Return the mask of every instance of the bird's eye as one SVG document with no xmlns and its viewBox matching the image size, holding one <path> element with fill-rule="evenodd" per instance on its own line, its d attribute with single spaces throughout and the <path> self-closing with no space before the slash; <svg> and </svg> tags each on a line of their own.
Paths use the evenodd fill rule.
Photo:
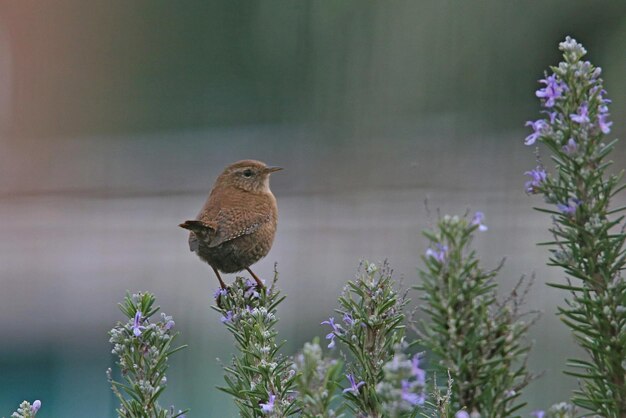
<svg viewBox="0 0 626 418">
<path fill-rule="evenodd" d="M 248 178 L 252 176 L 253 172 L 251 171 L 253 170 L 247 169 L 243 171 L 243 176 Z"/>
</svg>

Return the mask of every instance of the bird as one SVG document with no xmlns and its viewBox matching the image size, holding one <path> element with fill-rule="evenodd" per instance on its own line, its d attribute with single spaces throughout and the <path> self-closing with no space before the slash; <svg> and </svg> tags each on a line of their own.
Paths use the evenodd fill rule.
<svg viewBox="0 0 626 418">
<path fill-rule="evenodd" d="M 269 165 L 255 160 L 241 160 L 227 166 L 215 181 L 209 196 L 195 220 L 188 220 L 178 225 L 189 231 L 189 249 L 212 267 L 222 289 L 228 289 L 219 273 L 234 273 L 246 269 L 261 289 L 265 285 L 249 267 L 268 254 L 273 243 L 278 221 L 277 201 L 270 189 L 269 180 L 271 174 L 283 168 Z"/>
</svg>

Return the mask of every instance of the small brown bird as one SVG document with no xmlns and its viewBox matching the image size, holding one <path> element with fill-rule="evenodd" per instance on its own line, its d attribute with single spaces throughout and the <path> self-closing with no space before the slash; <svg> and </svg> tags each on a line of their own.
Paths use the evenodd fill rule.
<svg viewBox="0 0 626 418">
<path fill-rule="evenodd" d="M 252 160 L 242 160 L 228 166 L 218 177 L 206 202 L 195 220 L 187 220 L 179 226 L 190 231 L 189 242 L 190 249 L 213 268 L 222 288 L 227 288 L 220 275 L 220 271 L 226 273 L 233 273 L 246 269 L 252 276 L 260 287 L 264 287 L 262 281 L 251 271 L 250 266 L 268 254 L 273 242 L 277 224 L 277 202 L 269 187 L 269 175 L 283 168 L 266 166 L 263 162 Z"/>
</svg>

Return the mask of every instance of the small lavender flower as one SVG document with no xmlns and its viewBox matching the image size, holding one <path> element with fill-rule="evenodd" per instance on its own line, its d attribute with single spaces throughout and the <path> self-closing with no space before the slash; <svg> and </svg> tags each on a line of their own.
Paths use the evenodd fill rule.
<svg viewBox="0 0 626 418">
<path fill-rule="evenodd" d="M 359 388 L 365 384 L 364 380 L 357 383 L 355 383 L 354 375 L 350 374 L 345 375 L 348 379 L 351 385 L 351 387 L 343 390 L 343 393 L 350 392 L 351 392 L 356 395 L 359 391 Z"/>
<path fill-rule="evenodd" d="M 431 257 L 440 262 L 442 264 L 445 260 L 446 255 L 448 250 L 448 246 L 446 245 L 442 245 L 441 243 L 437 243 L 436 245 L 436 249 L 428 248 L 425 253 L 426 257 Z"/>
<path fill-rule="evenodd" d="M 562 93 L 565 89 L 565 85 L 561 82 L 556 79 L 556 75 L 554 74 L 544 79 L 538 81 L 545 84 L 545 88 L 542 88 L 536 91 L 536 96 L 539 98 L 545 99 L 544 106 L 549 108 L 554 106 L 556 99 L 561 98 Z"/>
<path fill-rule="evenodd" d="M 610 133 L 610 128 L 613 123 L 606 120 L 609 117 L 608 113 L 602 113 L 598 115 L 598 125 L 602 133 L 606 134 Z"/>
<path fill-rule="evenodd" d="M 35 400 L 32 405 L 31 408 L 31 410 L 32 414 L 36 414 L 39 410 L 41 407 L 41 401 L 39 400 Z"/>
<path fill-rule="evenodd" d="M 587 103 L 583 103 L 578 109 L 576 114 L 570 114 L 570 116 L 571 120 L 575 122 L 580 124 L 589 123 L 588 107 Z"/>
<path fill-rule="evenodd" d="M 142 321 L 142 313 L 141 311 L 137 311 L 134 317 L 134 319 L 132 327 L 132 331 L 136 338 L 140 336 L 142 332 L 146 327 L 141 325 Z"/>
<path fill-rule="evenodd" d="M 274 409 L 274 405 L 276 396 L 274 394 L 270 394 L 269 399 L 267 403 L 262 403 L 260 404 L 262 412 L 267 413 L 272 412 Z"/>
<path fill-rule="evenodd" d="M 558 115 L 558 112 L 554 111 L 551 112 L 547 111 L 543 111 L 540 113 L 544 113 L 548 115 L 549 121 L 550 124 L 554 124 Z"/>
<path fill-rule="evenodd" d="M 343 320 L 346 325 L 351 326 L 354 324 L 354 320 L 350 314 L 346 313 L 345 313 L 343 317 Z"/>
<path fill-rule="evenodd" d="M 569 215 L 573 215 L 576 211 L 581 202 L 580 200 L 573 198 L 568 199 L 568 200 L 566 204 L 560 204 L 562 203 L 557 204 L 557 208 L 564 214 Z"/>
<path fill-rule="evenodd" d="M 564 152 L 571 155 L 576 153 L 577 152 L 578 146 L 576 142 L 573 138 L 569 138 L 568 142 L 562 148 Z"/>
<path fill-rule="evenodd" d="M 537 193 L 537 189 L 543 184 L 547 177 L 547 173 L 545 171 L 542 167 L 538 166 L 538 167 L 532 170 L 526 172 L 523 174 L 531 177 L 531 179 L 525 183 L 525 191 L 530 194 L 531 193 Z"/>
<path fill-rule="evenodd" d="M 165 313 L 161 313 L 161 321 L 164 325 L 163 326 L 165 330 L 170 330 L 175 326 L 175 322 L 173 320 L 171 316 L 167 316 Z"/>
<path fill-rule="evenodd" d="M 598 85 L 597 85 L 593 87 L 591 91 L 592 93 L 600 89 L 600 91 L 598 94 L 597 99 L 598 99 L 600 103 L 598 107 L 598 113 L 601 114 L 607 114 L 608 112 L 608 106 L 606 106 L 612 102 L 610 99 L 603 97 L 603 96 L 608 93 Z"/>
<path fill-rule="evenodd" d="M 541 410 L 536 410 L 538 411 L 534 411 L 530 414 L 536 418 L 544 418 L 545 414 L 545 411 Z"/>
<path fill-rule="evenodd" d="M 415 354 L 412 360 L 412 365 L 411 370 L 416 379 L 416 381 L 419 385 L 424 386 L 425 386 L 425 380 L 426 374 L 425 370 L 419 368 L 419 364 L 421 359 L 421 354 Z"/>
<path fill-rule="evenodd" d="M 459 411 L 455 413 L 455 418 L 470 418 L 470 415 L 464 410 L 459 410 Z"/>
<path fill-rule="evenodd" d="M 221 296 L 226 296 L 228 292 L 227 289 L 221 288 L 221 287 L 217 289 L 216 290 L 214 293 L 214 299 L 216 299 L 216 300 Z"/>
<path fill-rule="evenodd" d="M 256 298 L 258 299 L 260 295 L 256 289 L 256 283 L 251 281 L 252 280 L 248 279 L 246 281 L 246 290 L 244 294 L 245 298 Z"/>
<path fill-rule="evenodd" d="M 472 226 L 473 225 L 478 225 L 478 230 L 481 231 L 487 231 L 488 227 L 487 226 L 483 224 L 484 216 L 483 212 L 477 211 L 474 215 L 471 221 Z"/>
<path fill-rule="evenodd" d="M 335 339 L 334 341 L 335 336 L 341 334 L 341 330 L 339 325 L 335 324 L 335 320 L 334 317 L 330 317 L 329 320 L 321 322 L 322 325 L 328 325 L 332 327 L 332 331 L 328 334 L 327 334 L 325 338 L 331 341 L 328 345 L 328 348 L 332 348 L 331 349 L 335 347 Z M 345 317 L 344 315 L 344 319 L 345 321 Z"/>
<path fill-rule="evenodd" d="M 226 315 L 221 317 L 220 320 L 223 323 L 231 322 L 233 318 L 233 312 L 229 310 L 229 311 L 226 312 Z"/>
<path fill-rule="evenodd" d="M 329 339 L 330 341 L 330 342 L 327 347 L 328 348 L 332 349 L 336 346 L 335 335 L 335 334 L 331 332 L 332 333 L 327 334 L 326 339 Z"/>
<path fill-rule="evenodd" d="M 401 385 L 401 398 L 407 402 L 412 406 L 419 405 L 423 405 L 425 401 L 425 396 L 423 392 L 417 394 L 412 391 L 414 386 L 410 382 L 406 380 L 402 380 Z"/>
<path fill-rule="evenodd" d="M 533 133 L 529 135 L 525 138 L 524 144 L 528 146 L 533 145 L 536 141 L 544 132 L 549 126 L 544 119 L 540 119 L 535 121 L 527 121 L 525 126 L 531 126 L 533 130 Z"/>
</svg>

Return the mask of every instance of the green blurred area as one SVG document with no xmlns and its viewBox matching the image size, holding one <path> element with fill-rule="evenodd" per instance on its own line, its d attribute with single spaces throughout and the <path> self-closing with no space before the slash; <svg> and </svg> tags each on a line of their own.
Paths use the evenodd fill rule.
<svg viewBox="0 0 626 418">
<path fill-rule="evenodd" d="M 569 34 L 581 41 L 590 52 L 589 59 L 604 69 L 615 135 L 624 137 L 626 108 L 626 2 L 622 1 L 312 1 L 132 1 L 0 1 L 0 236 L 0 336 L 0 416 L 10 414 L 22 399 L 42 399 L 41 417 L 113 417 L 116 403 L 106 384 L 105 369 L 114 365 L 106 333 L 120 316 L 115 305 L 128 289 L 154 291 L 164 311 L 174 316 L 188 349 L 174 358 L 164 403 L 192 409 L 189 417 L 232 417 L 237 413 L 229 397 L 213 388 L 222 382 L 220 363 L 229 363 L 233 342 L 209 307 L 214 281 L 207 268 L 188 254 L 185 235 L 175 225 L 196 213 L 220 168 L 237 159 L 255 157 L 288 169 L 271 183 L 282 210 L 277 239 L 268 258 L 260 263 L 260 274 L 270 274 L 277 259 L 287 299 L 282 307 L 280 328 L 288 355 L 323 330 L 318 324 L 331 313 L 344 282 L 352 277 L 360 257 L 391 258 L 392 266 L 412 285 L 425 243 L 418 230 L 429 225 L 422 201 L 452 213 L 463 213 L 471 204 L 486 212 L 491 235 L 476 240 L 486 265 L 496 265 L 502 256 L 510 256 L 502 282 L 507 290 L 521 274 L 539 273 L 531 308 L 547 311 L 531 336 L 538 341 L 530 362 L 534 370 L 549 369 L 545 378 L 529 387 L 529 411 L 564 399 L 577 384 L 560 373 L 567 357 L 576 353 L 568 333 L 553 314 L 562 295 L 546 291 L 543 282 L 562 279 L 560 272 L 545 269 L 545 253 L 533 245 L 545 237 L 548 220 L 531 214 L 532 199 L 523 195 L 523 172 L 536 164 L 531 150 L 522 146 L 525 120 L 537 118 L 539 107 L 534 93 L 545 68 L 561 58 L 556 46 Z M 623 149 L 616 155 L 617 169 L 625 166 Z"/>
<path fill-rule="evenodd" d="M 307 123 L 361 131 L 382 130 L 424 115 L 448 112 L 465 114 L 474 126 L 500 129 L 519 124 L 519 112 L 527 111 L 533 102 L 532 93 L 544 67 L 559 58 L 555 46 L 567 33 L 576 36 L 592 51 L 590 58 L 604 66 L 613 62 L 623 46 L 625 3 L 620 1 L 548 1 L 543 3 L 488 1 L 249 1 L 146 1 L 124 2 L 64 0 L 47 3 L 34 1 L 4 2 L 0 7 L 2 25 L 13 55 L 13 94 L 11 131 L 17 136 L 55 136 L 191 129 L 208 126 L 277 123 Z"/>
</svg>

